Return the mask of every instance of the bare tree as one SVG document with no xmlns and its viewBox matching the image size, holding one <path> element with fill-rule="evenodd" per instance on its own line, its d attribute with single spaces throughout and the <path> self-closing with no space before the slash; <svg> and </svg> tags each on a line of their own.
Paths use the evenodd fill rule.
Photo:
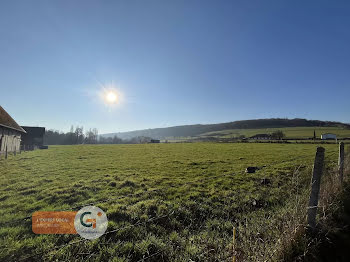
<svg viewBox="0 0 350 262">
<path fill-rule="evenodd" d="M 95 128 L 91 129 L 88 129 L 90 130 L 86 132 L 85 143 L 90 144 L 96 144 L 98 141 L 98 130 Z"/>
<path fill-rule="evenodd" d="M 81 127 L 77 126 L 74 133 L 75 135 L 75 144 L 82 144 L 84 140 L 83 127 Z"/>
<path fill-rule="evenodd" d="M 271 134 L 271 136 L 273 139 L 277 139 L 280 140 L 284 138 L 285 136 L 284 132 L 280 130 L 278 130 L 274 132 Z"/>
</svg>

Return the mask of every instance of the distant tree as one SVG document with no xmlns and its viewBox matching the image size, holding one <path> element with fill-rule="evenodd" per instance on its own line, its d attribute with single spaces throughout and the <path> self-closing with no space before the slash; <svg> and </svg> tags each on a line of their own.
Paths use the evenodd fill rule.
<svg viewBox="0 0 350 262">
<path fill-rule="evenodd" d="M 84 142 L 85 135 L 84 137 L 84 129 L 82 125 L 80 129 L 79 128 L 78 143 L 81 144 Z"/>
<path fill-rule="evenodd" d="M 119 144 L 123 142 L 123 140 L 119 138 L 115 135 L 112 140 L 112 143 L 115 144 Z"/>
<path fill-rule="evenodd" d="M 86 132 L 84 142 L 87 144 L 97 144 L 98 142 L 98 130 L 95 128 L 91 129 L 90 129 Z"/>
<path fill-rule="evenodd" d="M 50 130 L 46 130 L 45 134 L 44 135 L 44 144 L 49 145 L 56 145 L 63 144 L 63 143 L 65 140 L 65 134 L 56 130 L 52 130 L 52 129 Z"/>
<path fill-rule="evenodd" d="M 280 140 L 284 138 L 285 136 L 284 132 L 280 130 L 278 130 L 274 132 L 271 134 L 271 136 L 273 139 L 277 139 Z"/>
<path fill-rule="evenodd" d="M 73 143 L 76 144 L 82 144 L 84 141 L 83 127 L 81 127 L 77 126 L 74 132 L 74 139 Z"/>
<path fill-rule="evenodd" d="M 67 144 L 75 144 L 75 140 L 74 127 L 75 126 L 71 125 L 70 131 L 67 137 Z"/>
<path fill-rule="evenodd" d="M 85 137 L 85 143 L 88 144 L 93 144 L 94 142 L 94 134 L 91 128 L 86 132 Z"/>
<path fill-rule="evenodd" d="M 121 139 L 117 137 L 111 138 L 111 137 L 106 139 L 98 136 L 98 128 L 89 129 L 84 136 L 84 130 L 83 126 L 74 128 L 75 127 L 71 126 L 70 131 L 66 133 L 55 130 L 46 130 L 44 137 L 44 143 L 48 145 L 64 145 L 81 144 L 85 143 L 87 144 L 108 143 L 112 144 L 113 143 L 124 143 Z"/>
<path fill-rule="evenodd" d="M 84 142 L 86 144 L 91 144 L 92 140 L 92 132 L 90 128 L 87 132 L 86 130 Z"/>
<path fill-rule="evenodd" d="M 103 137 L 99 137 L 99 144 L 107 144 L 107 140 L 108 138 Z"/>
<path fill-rule="evenodd" d="M 98 143 L 103 144 L 119 144 L 123 143 L 123 140 L 119 138 L 115 135 L 114 137 L 106 137 L 100 136 L 98 140 Z"/>
<path fill-rule="evenodd" d="M 93 143 L 96 144 L 97 144 L 98 140 L 98 129 L 97 128 L 93 128 L 92 130 L 93 134 Z"/>
</svg>

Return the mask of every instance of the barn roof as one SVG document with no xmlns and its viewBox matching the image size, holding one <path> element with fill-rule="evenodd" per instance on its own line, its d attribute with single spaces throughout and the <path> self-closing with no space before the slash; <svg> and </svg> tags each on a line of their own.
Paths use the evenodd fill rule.
<svg viewBox="0 0 350 262">
<path fill-rule="evenodd" d="M 0 126 L 1 126 L 12 129 L 25 133 L 27 132 L 23 129 L 23 128 L 19 126 L 13 118 L 0 106 Z"/>
<path fill-rule="evenodd" d="M 40 137 L 44 136 L 45 132 L 45 127 L 37 127 L 25 126 L 21 126 L 27 133 L 27 135 L 34 137 Z"/>
</svg>

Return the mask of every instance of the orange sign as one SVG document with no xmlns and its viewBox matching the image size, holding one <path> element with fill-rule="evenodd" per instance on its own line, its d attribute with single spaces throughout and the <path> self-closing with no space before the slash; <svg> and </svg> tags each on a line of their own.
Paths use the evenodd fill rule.
<svg viewBox="0 0 350 262">
<path fill-rule="evenodd" d="M 32 231 L 36 234 L 77 234 L 74 224 L 74 220 L 77 212 L 69 211 L 58 211 L 60 212 L 52 211 L 38 211 L 33 213 L 32 218 Z"/>
</svg>

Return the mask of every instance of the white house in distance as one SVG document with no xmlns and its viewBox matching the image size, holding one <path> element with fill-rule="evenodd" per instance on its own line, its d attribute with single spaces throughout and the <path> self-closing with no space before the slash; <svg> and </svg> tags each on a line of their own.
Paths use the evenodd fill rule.
<svg viewBox="0 0 350 262">
<path fill-rule="evenodd" d="M 335 140 L 337 139 L 336 135 L 331 133 L 324 133 L 326 134 L 322 134 L 321 137 L 322 140 L 326 140 L 330 139 Z"/>
</svg>

